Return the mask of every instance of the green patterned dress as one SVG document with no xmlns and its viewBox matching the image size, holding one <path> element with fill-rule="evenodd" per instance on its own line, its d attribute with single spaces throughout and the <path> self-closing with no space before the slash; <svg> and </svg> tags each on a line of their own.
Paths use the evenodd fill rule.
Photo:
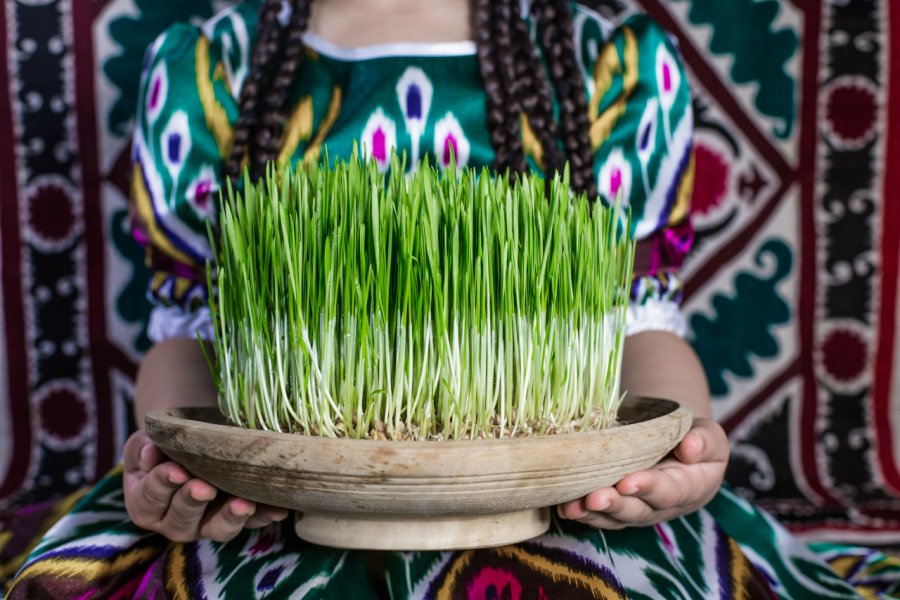
<svg viewBox="0 0 900 600">
<path fill-rule="evenodd" d="M 605 532 L 557 519 L 547 534 L 523 544 L 474 551 L 390 553 L 385 556 L 384 583 L 371 576 L 360 553 L 312 546 L 295 537 L 290 522 L 244 532 L 230 542 L 171 543 L 130 523 L 124 508 L 121 471 L 117 469 L 84 495 L 46 534 L 31 553 L 11 586 L 10 598 L 376 598 L 385 584 L 391 598 L 542 599 L 613 598 L 824 598 L 888 597 L 897 586 L 898 565 L 873 551 L 822 546 L 817 554 L 752 505 L 724 487 L 706 509 L 657 526 Z M 216 217 L 216 200 L 238 113 L 236 98 L 247 73 L 247 60 L 256 25 L 258 0 L 249 0 L 199 27 L 175 25 L 153 44 L 144 63 L 133 154 L 133 229 L 154 271 L 150 293 L 157 302 L 148 331 L 155 340 L 210 332 L 203 265 L 211 256 L 205 224 Z M 575 43 L 585 82 L 599 194 L 608 201 L 620 193 L 633 211 L 633 233 L 639 242 L 628 331 L 663 330 L 684 334 L 686 326 L 679 309 L 682 283 L 677 273 L 693 239 L 688 214 L 693 175 L 691 102 L 686 78 L 675 46 L 664 32 L 645 17 L 633 17 L 616 29 L 583 7 L 575 6 Z M 447 167 L 452 152 L 460 165 L 489 166 L 494 156 L 485 122 L 485 100 L 473 43 L 396 44 L 346 50 L 307 34 L 307 61 L 293 92 L 279 159 L 311 163 L 349 155 L 356 142 L 385 169 L 392 149 Z M 524 118 L 522 141 L 532 168 L 542 168 L 541 148 Z"/>
</svg>

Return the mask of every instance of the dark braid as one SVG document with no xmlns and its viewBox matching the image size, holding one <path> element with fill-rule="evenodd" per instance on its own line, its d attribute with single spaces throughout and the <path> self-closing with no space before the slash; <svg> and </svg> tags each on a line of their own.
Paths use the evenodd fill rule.
<svg viewBox="0 0 900 600">
<path fill-rule="evenodd" d="M 596 197 L 596 183 L 593 171 L 593 152 L 588 133 L 590 126 L 588 118 L 587 102 L 582 75 L 576 58 L 571 10 L 566 0 L 535 0 L 534 6 L 538 21 L 540 38 L 559 105 L 561 135 L 570 165 L 572 187 L 578 192 L 586 192 L 590 198 Z"/>
<path fill-rule="evenodd" d="M 496 41 L 493 34 L 492 23 L 494 16 L 492 8 L 497 0 L 473 0 L 471 11 L 472 28 L 476 42 L 478 62 L 486 97 L 486 118 L 492 144 L 495 151 L 494 170 L 501 174 L 510 168 L 514 161 L 512 157 L 518 144 L 521 155 L 521 141 L 517 124 L 513 126 L 513 135 L 507 127 L 507 112 L 509 101 L 498 61 Z"/>
<path fill-rule="evenodd" d="M 281 0 L 268 0 L 260 7 L 257 38 L 250 57 L 250 65 L 240 93 L 239 104 L 239 116 L 235 125 L 231 150 L 226 166 L 226 175 L 233 181 L 239 177 L 246 154 L 251 154 L 250 141 L 250 132 L 255 129 L 259 110 L 258 99 L 273 58 L 276 54 L 280 45 L 281 28 L 278 21 L 278 15 L 281 9 Z"/>
<path fill-rule="evenodd" d="M 563 168 L 565 160 L 564 156 L 557 147 L 558 133 L 557 123 L 554 117 L 552 93 L 545 73 L 545 69 L 531 40 L 528 22 L 517 15 L 513 17 L 514 29 L 514 47 L 516 51 L 516 78 L 520 83 L 519 95 L 523 111 L 527 116 L 530 125 L 543 150 L 543 167 L 548 177 Z"/>
<path fill-rule="evenodd" d="M 304 54 L 302 39 L 309 17 L 309 0 L 294 0 L 290 23 L 287 28 L 282 27 L 278 17 L 282 9 L 282 0 L 267 0 L 260 8 L 257 38 L 251 56 L 250 67 L 240 95 L 239 117 L 235 126 L 232 149 L 226 168 L 226 174 L 233 180 L 238 178 L 242 170 L 245 158 L 249 156 L 251 176 L 257 178 L 263 175 L 266 163 L 277 158 L 281 138 L 288 91 L 297 76 Z"/>
<path fill-rule="evenodd" d="M 520 17 L 515 0 L 472 0 L 472 27 L 476 42 L 478 60 L 486 96 L 487 123 L 495 153 L 494 169 L 500 172 L 522 173 L 527 169 L 521 138 L 521 114 L 525 115 L 543 151 L 545 171 L 550 174 L 561 168 L 566 158 L 571 163 L 571 187 L 594 198 L 596 190 L 592 165 L 593 155 L 588 135 L 587 102 L 574 48 L 571 12 L 565 0 L 534 0 L 541 43 L 560 110 L 560 124 L 554 119 L 552 97 L 545 69 L 530 38 L 527 22 Z M 260 9 L 258 31 L 247 76 L 240 93 L 239 112 L 225 173 L 234 180 L 239 176 L 246 157 L 250 157 L 251 175 L 262 176 L 266 162 L 277 159 L 287 108 L 288 91 L 298 76 L 305 55 L 302 37 L 308 23 L 311 0 L 294 0 L 290 24 L 284 29 L 277 18 L 283 6 L 281 0 L 266 0 Z M 565 151 L 561 153 L 557 145 L 561 137 Z"/>
<path fill-rule="evenodd" d="M 310 6 L 309 0 L 295 0 L 291 17 L 279 54 L 279 62 L 263 97 L 262 111 L 254 146 L 253 160 L 255 168 L 261 173 L 268 162 L 277 160 L 285 122 L 287 117 L 287 105 L 289 89 L 296 79 L 305 56 L 305 47 L 303 43 L 303 36 L 309 20 Z"/>
<path fill-rule="evenodd" d="M 498 152 L 497 172 L 505 172 L 508 168 L 511 173 L 525 173 L 528 168 L 525 158 L 521 135 L 521 117 L 522 111 L 521 102 L 525 96 L 523 82 L 517 77 L 516 56 L 512 51 L 514 47 L 513 40 L 514 20 L 519 20 L 517 11 L 511 10 L 511 2 L 495 1 L 491 3 L 493 8 L 492 22 L 493 28 L 492 42 L 494 46 L 494 54 L 501 80 L 501 90 L 505 98 L 503 105 L 503 129 L 509 143 L 504 152 Z"/>
<path fill-rule="evenodd" d="M 515 9 L 517 2 L 480 0 L 473 0 L 473 29 L 478 49 L 478 58 L 487 98 L 487 121 L 496 155 L 494 167 L 497 172 L 523 172 L 527 165 L 522 147 L 520 117 L 524 113 L 543 151 L 545 172 L 548 176 L 561 169 L 567 159 L 570 163 L 571 185 L 576 192 L 585 192 L 593 199 L 597 193 L 593 170 L 593 154 L 588 134 L 587 102 L 580 70 L 576 59 L 573 39 L 572 16 L 564 0 L 536 0 L 540 39 L 560 110 L 560 123 L 554 118 L 552 96 L 545 68 L 531 39 L 528 24 Z M 561 137 L 565 150 L 563 154 L 557 144 Z"/>
</svg>

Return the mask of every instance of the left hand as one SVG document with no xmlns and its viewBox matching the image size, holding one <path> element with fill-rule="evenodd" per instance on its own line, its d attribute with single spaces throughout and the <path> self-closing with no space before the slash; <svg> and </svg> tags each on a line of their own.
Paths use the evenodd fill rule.
<svg viewBox="0 0 900 600">
<path fill-rule="evenodd" d="M 602 529 L 620 529 L 633 526 L 649 526 L 697 511 L 712 499 L 722 484 L 729 454 L 728 439 L 721 425 L 709 418 L 695 418 L 691 429 L 669 457 L 665 458 L 651 469 L 630 474 L 611 487 L 597 490 L 580 499 L 558 505 L 557 510 L 560 517 L 571 519 Z"/>
</svg>

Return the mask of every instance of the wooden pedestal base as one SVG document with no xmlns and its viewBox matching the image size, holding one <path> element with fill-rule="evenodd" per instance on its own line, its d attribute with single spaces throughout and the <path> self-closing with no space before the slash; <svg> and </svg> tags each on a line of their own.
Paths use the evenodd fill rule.
<svg viewBox="0 0 900 600">
<path fill-rule="evenodd" d="M 360 514 L 358 518 L 352 514 L 315 512 L 298 515 L 295 525 L 298 536 L 307 541 L 320 545 L 339 548 L 377 550 L 431 550 L 466 549 L 510 544 L 530 539 L 546 532 L 550 524 L 549 509 L 543 508 L 490 515 L 409 517 L 396 517 Z"/>
</svg>

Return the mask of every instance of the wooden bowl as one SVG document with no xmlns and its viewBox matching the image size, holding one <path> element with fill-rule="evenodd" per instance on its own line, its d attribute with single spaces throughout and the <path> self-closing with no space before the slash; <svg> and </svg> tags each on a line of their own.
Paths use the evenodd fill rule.
<svg viewBox="0 0 900 600">
<path fill-rule="evenodd" d="M 339 439 L 251 430 L 228 424 L 216 408 L 171 409 L 146 415 L 148 436 L 170 457 L 194 474 L 229 494 L 298 511 L 296 530 L 301 539 L 332 547 L 380 550 L 445 550 L 501 545 L 529 539 L 545 532 L 550 524 L 549 508 L 613 484 L 629 473 L 650 467 L 667 454 L 687 433 L 692 421 L 690 410 L 666 399 L 632 398 L 619 410 L 619 425 L 598 431 L 489 440 L 417 441 L 387 441 Z"/>
</svg>

